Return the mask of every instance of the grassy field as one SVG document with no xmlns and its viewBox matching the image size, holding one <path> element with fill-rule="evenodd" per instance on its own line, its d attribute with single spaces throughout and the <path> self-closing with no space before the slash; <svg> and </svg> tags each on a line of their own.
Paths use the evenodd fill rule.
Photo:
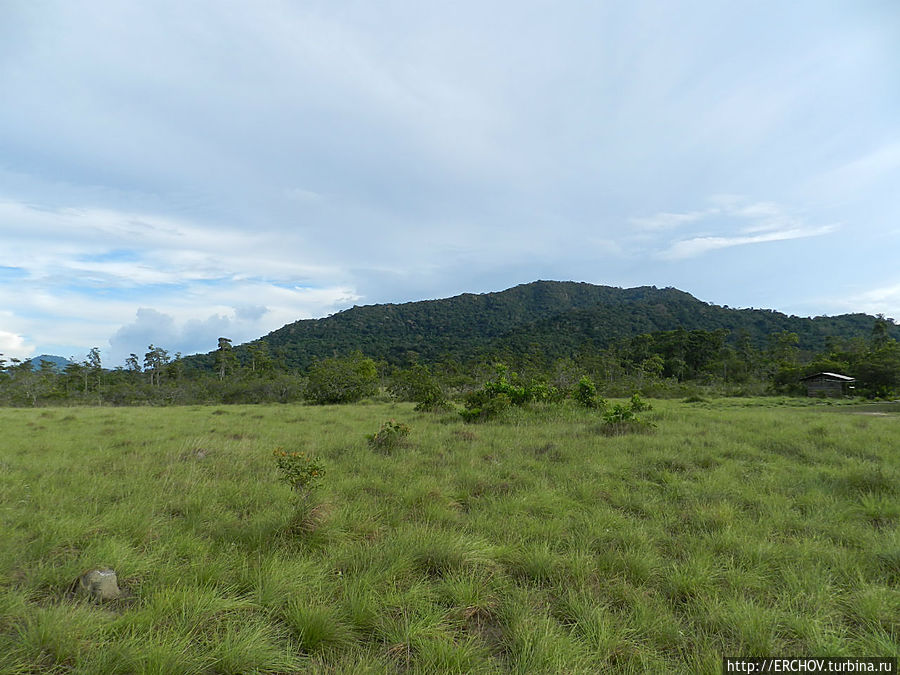
<svg viewBox="0 0 900 675">
<path fill-rule="evenodd" d="M 722 655 L 896 656 L 900 650 L 900 414 L 789 401 L 728 399 L 706 402 L 655 401 L 645 417 L 657 426 L 652 432 L 607 437 L 596 414 L 563 406 L 518 414 L 504 423 L 465 425 L 456 416 L 415 413 L 410 405 L 24 409 L 0 409 L 0 673 L 360 673 L 397 672 L 448 673 L 720 673 Z M 278 480 L 272 451 L 279 447 L 315 454 L 328 472 L 298 528 L 294 493 Z M 115 568 L 124 597 L 102 605 L 71 595 L 72 583 L 89 568 Z M 388 453 L 371 451 L 365 438 L 391 417 L 411 426 L 407 445 Z"/>
</svg>

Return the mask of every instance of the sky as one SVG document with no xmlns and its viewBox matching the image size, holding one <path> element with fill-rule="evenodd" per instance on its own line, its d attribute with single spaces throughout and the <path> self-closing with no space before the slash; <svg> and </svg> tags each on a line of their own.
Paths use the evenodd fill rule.
<svg viewBox="0 0 900 675">
<path fill-rule="evenodd" d="M 245 343 L 300 318 L 322 317 L 355 305 L 416 300 L 493 291 L 540 279 L 574 280 L 606 285 L 676 287 L 708 302 L 809 316 L 864 312 L 900 319 L 900 4 L 893 0 L 683 0 L 320 1 L 140 0 L 0 0 L 0 352 L 8 359 L 53 354 L 81 359 L 96 345 L 109 368 L 154 345 L 185 354 L 214 350 L 219 336 Z"/>
</svg>

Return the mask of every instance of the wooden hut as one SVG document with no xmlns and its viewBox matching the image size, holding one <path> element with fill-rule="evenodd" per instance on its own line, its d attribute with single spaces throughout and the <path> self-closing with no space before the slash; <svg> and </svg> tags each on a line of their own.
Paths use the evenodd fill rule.
<svg viewBox="0 0 900 675">
<path fill-rule="evenodd" d="M 840 397 L 848 393 L 848 390 L 853 388 L 852 385 L 855 381 L 855 378 L 839 374 L 827 372 L 819 372 L 801 379 L 800 381 L 806 385 L 808 396 L 813 397 Z"/>
</svg>

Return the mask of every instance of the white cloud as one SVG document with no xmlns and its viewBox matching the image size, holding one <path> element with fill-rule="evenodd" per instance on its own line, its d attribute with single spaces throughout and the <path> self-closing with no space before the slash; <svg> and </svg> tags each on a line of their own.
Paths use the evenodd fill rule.
<svg viewBox="0 0 900 675">
<path fill-rule="evenodd" d="M 358 296 L 347 288 L 331 288 L 309 289 L 292 287 L 286 288 L 257 282 L 226 285 L 215 288 L 187 287 L 181 297 L 164 296 L 157 299 L 156 307 L 142 307 L 132 314 L 132 319 L 117 328 L 109 338 L 110 349 L 106 355 L 111 363 L 121 364 L 131 352 L 142 354 L 150 343 L 168 350 L 187 354 L 210 351 L 215 348 L 217 337 L 227 337 L 237 344 L 255 339 L 298 319 L 322 316 L 357 300 Z M 204 307 L 203 311 L 198 313 L 198 307 Z"/>
<path fill-rule="evenodd" d="M 0 266 L 15 270 L 17 285 L 0 285 L 0 302 L 10 313 L 4 340 L 12 354 L 28 351 L 28 335 L 53 335 L 51 344 L 65 356 L 94 344 L 104 349 L 108 339 L 112 348 L 103 358 L 118 364 L 131 352 L 144 349 L 149 342 L 187 353 L 211 349 L 220 331 L 240 342 L 256 338 L 294 320 L 331 313 L 360 297 L 347 283 L 348 273 L 317 263 L 307 264 L 303 261 L 316 253 L 303 246 L 303 237 L 277 232 L 244 232 L 180 218 L 96 208 L 41 208 L 19 202 L 5 201 L 0 202 L 0 232 L 9 233 L 10 245 L 0 249 Z M 135 307 L 144 307 L 136 318 Z"/>
<path fill-rule="evenodd" d="M 193 280 L 211 280 L 257 276 L 280 281 L 331 277 L 336 271 L 317 264 L 304 264 L 295 252 L 303 246 L 303 237 L 281 232 L 239 231 L 222 224 L 207 224 L 188 220 L 108 209 L 88 208 L 44 209 L 21 203 L 6 201 L 0 203 L 0 232 L 10 233 L 11 243 L 0 251 L 0 265 L 24 271 L 31 282 L 52 281 L 59 283 L 130 287 L 151 284 L 170 284 Z"/>
<path fill-rule="evenodd" d="M 733 214 L 750 219 L 761 219 L 777 217 L 783 216 L 783 208 L 774 202 L 757 202 L 749 205 L 741 205 L 738 203 L 732 203 Z"/>
<path fill-rule="evenodd" d="M 698 256 L 711 251 L 738 246 L 819 236 L 827 234 L 837 229 L 837 225 L 809 226 L 804 223 L 803 219 L 792 214 L 780 204 L 770 201 L 749 202 L 737 195 L 719 195 L 708 199 L 715 205 L 707 209 L 678 213 L 662 212 L 648 218 L 632 219 L 633 223 L 644 224 L 645 229 L 654 229 L 661 232 L 667 228 L 692 224 L 695 231 L 692 236 L 685 236 L 669 243 L 657 256 L 662 259 L 677 260 Z"/>
<path fill-rule="evenodd" d="M 660 254 L 661 259 L 676 260 L 694 257 L 714 250 L 738 246 L 819 236 L 835 231 L 835 226 L 830 225 L 814 228 L 796 228 L 752 236 L 721 237 L 717 236 L 703 236 L 679 241 L 675 243 L 668 249 Z"/>
<path fill-rule="evenodd" d="M 846 312 L 864 312 L 872 314 L 883 314 L 887 317 L 895 319 L 895 321 L 900 322 L 900 281 L 893 280 L 884 285 L 850 295 L 839 303 L 840 310 Z"/>
<path fill-rule="evenodd" d="M 0 355 L 8 361 L 13 358 L 24 360 L 34 355 L 36 350 L 33 345 L 28 344 L 23 336 L 11 332 L 0 330 Z"/>
</svg>

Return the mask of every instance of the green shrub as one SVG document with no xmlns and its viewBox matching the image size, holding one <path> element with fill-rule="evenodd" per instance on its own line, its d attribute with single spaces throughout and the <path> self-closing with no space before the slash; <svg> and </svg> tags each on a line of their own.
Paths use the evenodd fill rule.
<svg viewBox="0 0 900 675">
<path fill-rule="evenodd" d="M 585 375 L 579 381 L 573 394 L 573 398 L 580 406 L 591 409 L 604 409 L 607 402 L 598 395 L 595 384 L 589 376 Z"/>
<path fill-rule="evenodd" d="M 534 380 L 524 384 L 515 372 L 510 372 L 504 364 L 496 364 L 496 378 L 488 381 L 479 389 L 470 393 L 465 399 L 465 409 L 459 413 L 466 422 L 478 422 L 496 418 L 512 406 L 524 406 L 532 402 L 560 400 L 559 392 L 555 387 L 549 386 L 543 381 Z"/>
<path fill-rule="evenodd" d="M 444 412 L 452 407 L 446 396 L 442 387 L 432 375 L 428 367 L 420 364 L 416 364 L 408 368 L 397 371 L 391 376 L 387 389 L 393 399 L 403 401 L 411 401 L 416 402 L 415 410 L 429 412 Z"/>
<path fill-rule="evenodd" d="M 512 403 L 508 395 L 502 393 L 492 395 L 480 389 L 467 397 L 464 410 L 460 411 L 463 420 L 470 423 L 486 421 L 498 417 L 510 408 Z"/>
<path fill-rule="evenodd" d="M 603 423 L 609 425 L 632 421 L 636 418 L 635 413 L 629 405 L 615 404 L 606 410 L 603 415 Z"/>
<path fill-rule="evenodd" d="M 325 472 L 324 468 L 320 462 L 301 451 L 286 452 L 278 447 L 274 453 L 281 481 L 289 485 L 296 496 L 293 502 L 293 513 L 286 531 L 290 533 L 310 533 L 317 529 L 324 520 L 325 514 L 323 507 L 314 496 L 314 489 L 318 487 Z"/>
<path fill-rule="evenodd" d="M 280 480 L 290 486 L 292 490 L 298 493 L 306 493 L 318 486 L 325 471 L 319 461 L 309 456 L 305 452 L 299 451 L 287 452 L 279 448 L 273 451 L 276 461 L 276 465 L 280 475 Z"/>
<path fill-rule="evenodd" d="M 449 410 L 453 407 L 440 388 L 436 385 L 435 388 L 426 391 L 413 409 L 420 412 L 444 412 Z"/>
<path fill-rule="evenodd" d="M 601 432 L 607 435 L 618 435 L 631 432 L 651 430 L 654 426 L 652 423 L 637 417 L 638 413 L 652 408 L 635 392 L 627 404 L 616 404 L 606 409 L 602 417 Z"/>
<path fill-rule="evenodd" d="M 306 392 L 307 399 L 317 404 L 353 403 L 377 392 L 377 369 L 373 360 L 364 356 L 358 351 L 347 357 L 325 359 L 316 363 L 311 367 Z"/>
<path fill-rule="evenodd" d="M 631 410 L 635 413 L 651 410 L 652 406 L 648 403 L 642 399 L 638 393 L 634 393 L 631 398 L 629 402 L 629 406 Z"/>
<path fill-rule="evenodd" d="M 371 449 L 383 452 L 389 452 L 399 447 L 404 443 L 410 432 L 409 426 L 391 419 L 383 423 L 377 433 L 367 435 L 368 443 Z"/>
<path fill-rule="evenodd" d="M 394 400 L 418 402 L 440 391 L 440 387 L 427 366 L 416 364 L 411 367 L 394 372 L 390 377 L 387 385 L 387 389 Z"/>
</svg>

